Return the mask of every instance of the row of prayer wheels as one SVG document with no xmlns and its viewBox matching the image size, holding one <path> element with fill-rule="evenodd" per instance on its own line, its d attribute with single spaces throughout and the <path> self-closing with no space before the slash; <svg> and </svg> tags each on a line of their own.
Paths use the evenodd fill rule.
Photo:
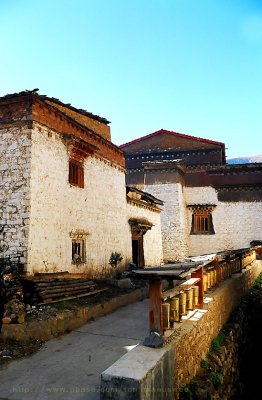
<svg viewBox="0 0 262 400">
<path fill-rule="evenodd" d="M 239 259 L 233 259 L 232 261 L 226 262 L 221 263 L 220 265 L 215 268 L 207 269 L 209 270 L 204 271 L 203 278 L 203 289 L 204 293 L 216 286 L 218 286 L 222 280 L 229 278 L 233 274 L 241 271 L 241 260 Z"/>
<path fill-rule="evenodd" d="M 163 330 L 170 329 L 175 322 L 180 322 L 183 315 L 187 315 L 189 310 L 192 310 L 199 305 L 199 286 L 191 286 L 193 287 L 180 291 L 178 294 L 171 298 L 162 302 L 162 310 Z M 222 280 L 229 278 L 233 274 L 239 272 L 244 268 L 255 260 L 257 252 L 253 251 L 240 257 L 236 257 L 232 259 L 226 260 L 211 268 L 204 271 L 203 276 L 203 291 L 204 293 L 220 284 Z"/>
<path fill-rule="evenodd" d="M 199 286 L 193 286 L 193 287 L 180 292 L 179 294 L 169 299 L 162 303 L 162 311 L 163 325 L 163 329 L 170 329 L 171 325 L 172 325 L 176 322 L 180 322 L 183 315 L 187 315 L 189 310 L 193 310 L 197 306 L 199 302 Z"/>
<path fill-rule="evenodd" d="M 249 265 L 256 259 L 256 250 L 255 252 L 254 250 L 250 252 L 245 254 L 242 258 L 242 260 L 243 268 L 247 268 L 245 267 Z"/>
<path fill-rule="evenodd" d="M 203 275 L 203 290 L 205 294 L 209 289 L 210 289 L 218 284 L 219 278 L 219 270 L 214 269 L 210 269 L 210 270 L 205 271 Z"/>
</svg>

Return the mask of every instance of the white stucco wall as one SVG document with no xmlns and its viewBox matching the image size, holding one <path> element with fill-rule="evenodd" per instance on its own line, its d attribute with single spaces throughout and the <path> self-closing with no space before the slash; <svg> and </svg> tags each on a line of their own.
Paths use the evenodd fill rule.
<svg viewBox="0 0 262 400">
<path fill-rule="evenodd" d="M 0 207 L 0 257 L 15 256 L 19 253 L 24 255 L 20 260 L 25 263 L 26 257 L 27 243 L 28 237 L 29 215 L 29 182 L 30 160 L 30 130 L 13 127 L 14 128 L 0 129 L 0 186 L 1 190 Z"/>
<path fill-rule="evenodd" d="M 31 190 L 30 204 L 31 208 L 29 238 L 29 255 L 27 271 L 30 275 L 36 272 L 49 272 L 64 271 L 86 273 L 90 273 L 90 276 L 100 275 L 112 267 L 108 264 L 111 253 L 115 251 L 121 253 L 124 257 L 122 264 L 128 263 L 131 258 L 130 230 L 126 216 L 126 206 L 125 177 L 124 172 L 106 162 L 94 157 L 85 158 L 84 165 L 85 186 L 83 189 L 70 185 L 68 181 L 68 162 L 69 158 L 66 147 L 57 133 L 49 131 L 49 136 L 46 128 L 41 127 L 41 131 L 35 126 L 32 135 Z M 78 229 L 85 229 L 88 233 L 86 244 L 86 263 L 77 265 L 71 263 L 71 243 L 70 232 Z"/>
<path fill-rule="evenodd" d="M 218 202 L 217 193 L 215 189 L 211 187 L 196 187 L 192 188 L 188 187 L 185 190 L 185 197 L 187 204 L 215 204 L 216 206 L 212 213 L 215 235 L 190 235 L 191 223 L 191 218 L 192 212 L 187 209 L 188 242 L 189 244 L 189 255 L 193 256 L 203 254 L 207 254 L 228 249 L 236 249 L 249 247 L 252 240 L 262 240 L 262 202 Z"/>
<path fill-rule="evenodd" d="M 146 185 L 144 189 L 147 193 L 148 192 L 165 202 L 162 208 L 161 217 L 162 232 L 163 254 L 164 261 L 173 261 L 185 258 L 188 254 L 187 234 L 188 230 L 186 208 L 183 191 L 184 189 L 180 183 L 174 183 L 170 184 Z"/>
<path fill-rule="evenodd" d="M 152 228 L 145 233 L 143 237 L 144 254 L 145 266 L 158 266 L 163 264 L 162 238 L 161 229 L 161 222 L 160 213 L 145 208 L 134 204 L 129 202 L 127 205 L 127 221 L 131 218 L 146 219 L 153 224 Z M 130 229 L 130 247 L 131 245 L 132 236 L 131 231 L 131 227 Z"/>
</svg>

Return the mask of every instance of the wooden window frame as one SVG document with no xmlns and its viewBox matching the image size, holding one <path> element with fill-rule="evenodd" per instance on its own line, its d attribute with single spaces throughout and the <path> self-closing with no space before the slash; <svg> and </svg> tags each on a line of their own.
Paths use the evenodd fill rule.
<svg viewBox="0 0 262 400">
<path fill-rule="evenodd" d="M 210 231 L 210 227 L 209 229 L 210 223 L 210 215 L 200 214 L 194 214 L 194 232 L 199 232 L 206 233 Z"/>
<path fill-rule="evenodd" d="M 71 159 L 69 161 L 69 181 L 70 185 L 76 186 L 82 188 L 84 188 L 84 169 L 83 164 L 78 161 Z"/>
<path fill-rule="evenodd" d="M 81 264 L 86 262 L 86 240 L 84 239 L 73 239 L 72 242 L 72 263 L 75 264 Z"/>
<path fill-rule="evenodd" d="M 192 214 L 192 219 L 191 230 L 190 234 L 195 235 L 208 235 L 215 234 L 212 217 L 211 211 L 207 212 L 206 210 L 205 212 L 197 211 Z"/>
</svg>

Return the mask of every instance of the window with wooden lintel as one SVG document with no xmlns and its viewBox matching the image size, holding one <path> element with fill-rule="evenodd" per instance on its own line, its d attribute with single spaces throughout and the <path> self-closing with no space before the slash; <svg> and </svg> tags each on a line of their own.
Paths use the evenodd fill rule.
<svg viewBox="0 0 262 400">
<path fill-rule="evenodd" d="M 72 240 L 72 261 L 74 264 L 78 264 L 83 263 L 86 261 L 85 242 L 85 240 Z"/>
<path fill-rule="evenodd" d="M 84 171 L 83 164 L 75 160 L 71 159 L 69 161 L 69 183 L 72 185 L 77 186 L 81 188 L 84 188 Z"/>
<path fill-rule="evenodd" d="M 212 212 L 215 206 L 216 205 L 190 205 L 189 208 L 191 208 L 192 212 L 192 217 L 191 230 L 190 234 L 202 235 L 209 234 L 215 234 L 213 223 Z"/>
<path fill-rule="evenodd" d="M 88 157 L 93 155 L 99 148 L 85 140 L 81 138 L 77 137 L 73 134 L 69 133 L 63 133 L 62 135 L 64 143 L 66 144 L 69 157 L 69 175 L 68 179 L 70 184 L 84 189 L 84 160 Z"/>
<path fill-rule="evenodd" d="M 71 251 L 72 263 L 74 264 L 78 264 L 85 263 L 86 261 L 86 252 L 87 240 L 88 232 L 83 229 L 77 229 L 75 230 L 70 232 L 70 236 L 72 241 L 71 244 Z"/>
<path fill-rule="evenodd" d="M 210 223 L 211 223 L 210 219 L 211 215 L 197 214 L 193 214 L 194 225 L 193 228 L 194 233 L 200 232 L 203 233 L 209 233 L 210 229 Z"/>
</svg>

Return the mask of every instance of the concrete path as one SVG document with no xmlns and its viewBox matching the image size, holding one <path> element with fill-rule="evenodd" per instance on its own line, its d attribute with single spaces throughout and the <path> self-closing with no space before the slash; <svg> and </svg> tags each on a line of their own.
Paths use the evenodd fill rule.
<svg viewBox="0 0 262 400">
<path fill-rule="evenodd" d="M 145 338 L 148 334 L 148 299 L 121 308 L 113 313 L 89 323 L 70 333 L 49 341 L 35 354 L 28 358 L 17 361 L 13 361 L 0 370 L 0 400 L 61 400 L 98 400 L 100 396 L 100 376 L 102 372 L 128 351 Z"/>
</svg>

